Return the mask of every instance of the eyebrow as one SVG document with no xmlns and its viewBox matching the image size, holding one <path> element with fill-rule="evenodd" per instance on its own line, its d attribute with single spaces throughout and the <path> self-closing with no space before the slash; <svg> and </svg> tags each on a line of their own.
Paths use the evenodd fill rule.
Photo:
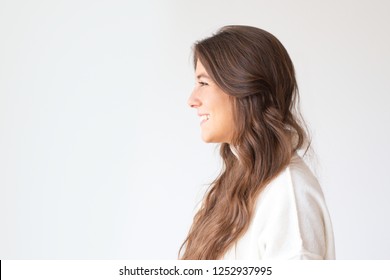
<svg viewBox="0 0 390 280">
<path fill-rule="evenodd" d="M 197 79 L 204 78 L 211 79 L 210 76 L 209 76 L 205 73 L 199 73 L 201 74 L 197 75 Z"/>
</svg>

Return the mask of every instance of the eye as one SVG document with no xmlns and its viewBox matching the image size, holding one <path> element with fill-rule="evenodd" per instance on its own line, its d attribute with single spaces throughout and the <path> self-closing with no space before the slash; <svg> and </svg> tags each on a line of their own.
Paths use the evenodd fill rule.
<svg viewBox="0 0 390 280">
<path fill-rule="evenodd" d="M 207 86 L 208 84 L 208 83 L 200 81 L 198 82 L 201 87 L 203 86 Z"/>
</svg>

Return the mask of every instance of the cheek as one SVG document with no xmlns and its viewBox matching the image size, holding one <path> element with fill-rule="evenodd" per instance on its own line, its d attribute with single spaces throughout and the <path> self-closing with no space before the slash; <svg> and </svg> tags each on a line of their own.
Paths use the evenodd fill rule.
<svg viewBox="0 0 390 280">
<path fill-rule="evenodd" d="M 232 110 L 230 102 L 224 102 L 223 106 L 220 107 L 219 113 L 217 117 L 217 121 L 220 125 L 222 130 L 223 129 L 226 133 L 229 133 L 233 131 L 235 125 L 234 124 L 233 110 Z"/>
<path fill-rule="evenodd" d="M 233 110 L 232 105 L 230 101 L 231 100 L 225 100 L 224 107 L 224 116 L 228 124 L 229 123 L 231 126 L 233 123 Z"/>
</svg>

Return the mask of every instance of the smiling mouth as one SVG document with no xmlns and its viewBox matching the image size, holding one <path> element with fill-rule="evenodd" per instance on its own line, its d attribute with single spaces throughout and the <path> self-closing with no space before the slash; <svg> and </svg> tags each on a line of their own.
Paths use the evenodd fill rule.
<svg viewBox="0 0 390 280">
<path fill-rule="evenodd" d="M 201 115 L 200 118 L 201 124 L 202 124 L 208 120 L 209 120 L 210 116 L 211 115 Z"/>
</svg>

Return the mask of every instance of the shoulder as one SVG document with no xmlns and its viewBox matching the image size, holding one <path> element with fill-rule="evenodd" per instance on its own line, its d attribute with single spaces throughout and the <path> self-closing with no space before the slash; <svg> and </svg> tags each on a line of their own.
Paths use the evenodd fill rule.
<svg viewBox="0 0 390 280">
<path fill-rule="evenodd" d="M 332 246 L 332 230 L 330 220 L 322 190 L 316 178 L 302 159 L 298 156 L 294 156 L 290 164 L 267 185 L 260 194 L 257 203 L 254 215 L 253 224 L 253 229 L 256 229 L 257 235 L 260 237 L 258 241 L 263 249 L 262 256 L 268 258 L 332 258 L 328 246 Z"/>
<path fill-rule="evenodd" d="M 259 203 L 266 204 L 269 199 L 270 201 L 270 207 L 312 207 L 317 206 L 318 203 L 322 204 L 324 197 L 321 187 L 317 179 L 303 160 L 297 155 L 292 158 L 291 163 L 274 178 L 263 190 L 259 197 Z M 280 206 L 277 202 L 284 203 Z"/>
</svg>

